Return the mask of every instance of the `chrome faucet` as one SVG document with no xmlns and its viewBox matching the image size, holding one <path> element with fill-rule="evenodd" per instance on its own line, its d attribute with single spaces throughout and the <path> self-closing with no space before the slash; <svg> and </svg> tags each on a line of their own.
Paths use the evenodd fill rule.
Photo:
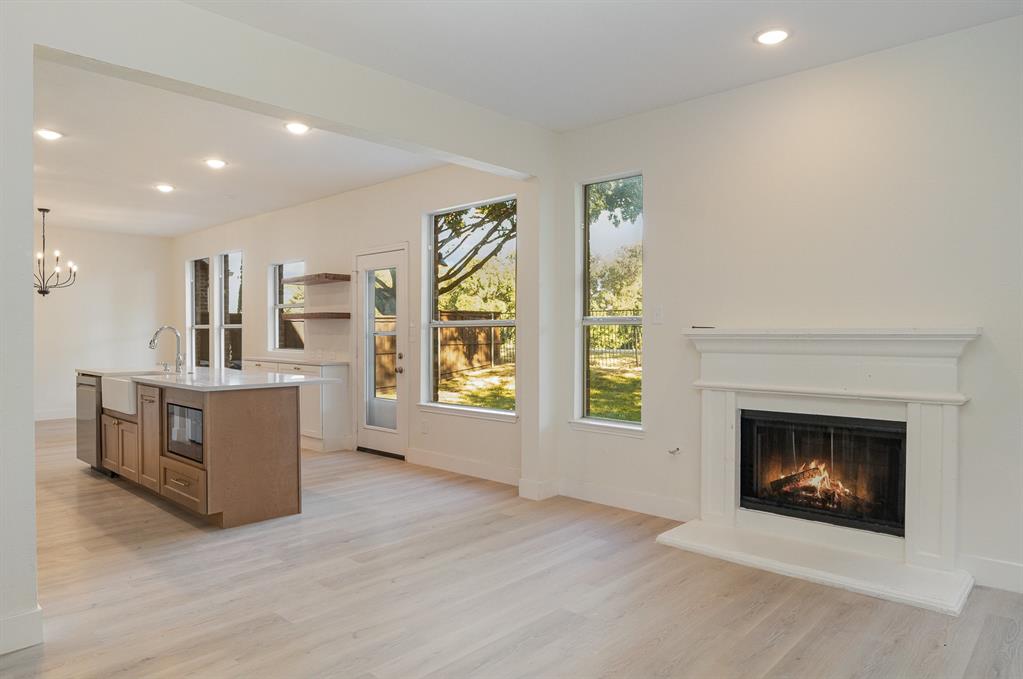
<svg viewBox="0 0 1023 679">
<path fill-rule="evenodd" d="M 173 332 L 176 338 L 175 361 L 175 373 L 181 374 L 183 370 L 183 364 L 184 358 L 181 352 L 181 333 L 175 328 L 168 325 L 164 325 L 157 330 L 152 337 L 149 343 L 149 349 L 156 350 L 158 343 L 158 338 L 161 332 L 168 330 Z M 164 365 L 166 371 L 166 362 Z"/>
</svg>

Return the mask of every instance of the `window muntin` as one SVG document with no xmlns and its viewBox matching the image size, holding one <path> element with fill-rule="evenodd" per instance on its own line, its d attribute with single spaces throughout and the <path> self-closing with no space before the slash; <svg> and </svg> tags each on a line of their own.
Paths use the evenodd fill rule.
<svg viewBox="0 0 1023 679">
<path fill-rule="evenodd" d="M 270 345 L 272 349 L 301 350 L 305 348 L 305 321 L 297 320 L 290 317 L 305 312 L 305 286 L 285 283 L 284 279 L 305 275 L 305 263 L 300 261 L 274 265 L 271 270 L 272 283 L 274 292 L 273 303 L 273 325 Z"/>
<path fill-rule="evenodd" d="M 436 403 L 515 411 L 515 394 L 517 200 L 508 199 L 433 215 L 431 227 L 431 319 L 430 324 L 431 400 Z"/>
<path fill-rule="evenodd" d="M 196 367 L 209 367 L 211 350 L 210 323 L 211 315 L 210 292 L 210 258 L 202 258 L 191 261 L 189 269 L 190 303 L 189 334 L 191 347 L 192 365 Z"/>
<path fill-rule="evenodd" d="M 242 369 L 242 291 L 243 263 L 242 252 L 222 254 L 220 260 L 221 311 L 220 338 L 223 367 Z"/>
<path fill-rule="evenodd" d="M 593 183 L 584 187 L 583 326 L 583 417 L 641 423 L 642 346 L 643 181 L 641 175 Z"/>
</svg>

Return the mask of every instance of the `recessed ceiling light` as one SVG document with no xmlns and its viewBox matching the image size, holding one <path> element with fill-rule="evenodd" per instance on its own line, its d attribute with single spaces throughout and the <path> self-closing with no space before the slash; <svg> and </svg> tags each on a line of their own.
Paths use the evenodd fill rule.
<svg viewBox="0 0 1023 679">
<path fill-rule="evenodd" d="M 789 38 L 789 33 L 782 29 L 771 29 L 758 33 L 755 37 L 756 42 L 760 44 L 769 46 L 778 44 Z"/>
<path fill-rule="evenodd" d="M 310 130 L 309 126 L 303 123 L 299 122 L 289 122 L 285 124 L 285 128 L 291 133 L 297 135 L 304 135 Z"/>
<path fill-rule="evenodd" d="M 52 130 L 43 128 L 37 130 L 36 134 L 43 139 L 51 141 L 59 139 L 64 135 L 59 132 Z"/>
<path fill-rule="evenodd" d="M 224 160 L 216 158 L 209 158 L 204 161 L 207 166 L 213 169 L 220 169 L 224 168 L 228 164 Z"/>
<path fill-rule="evenodd" d="M 169 184 L 163 183 L 159 183 L 161 184 L 156 184 L 154 188 L 159 191 L 163 193 L 169 193 L 175 190 L 175 187 Z"/>
</svg>

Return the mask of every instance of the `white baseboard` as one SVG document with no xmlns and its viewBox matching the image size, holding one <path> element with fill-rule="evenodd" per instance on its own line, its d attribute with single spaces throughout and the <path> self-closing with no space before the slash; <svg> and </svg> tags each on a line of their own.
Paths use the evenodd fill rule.
<svg viewBox="0 0 1023 679">
<path fill-rule="evenodd" d="M 518 482 L 519 490 L 519 495 L 524 498 L 537 501 L 547 499 L 559 495 L 559 483 L 555 480 L 540 481 L 524 478 L 520 478 Z"/>
<path fill-rule="evenodd" d="M 342 437 L 330 445 L 325 445 L 324 440 L 320 438 L 303 435 L 301 437 L 301 448 L 321 452 L 327 452 L 350 451 L 355 449 L 356 442 L 354 435 L 351 435 Z"/>
<path fill-rule="evenodd" d="M 413 464 L 437 468 L 457 473 L 507 484 L 514 485 L 518 484 L 520 472 L 518 468 L 509 468 L 487 462 L 454 456 L 418 448 L 409 448 L 406 456 L 406 461 Z"/>
<path fill-rule="evenodd" d="M 1018 563 L 1000 560 L 969 554 L 961 554 L 958 558 L 958 567 L 970 572 L 973 576 L 977 584 L 1018 593 L 1023 593 L 1023 563 Z"/>
<path fill-rule="evenodd" d="M 0 655 L 42 643 L 43 637 L 41 608 L 37 605 L 35 609 L 27 611 L 4 618 L 0 618 Z"/>
<path fill-rule="evenodd" d="M 699 500 L 688 500 L 606 486 L 563 478 L 559 485 L 560 494 L 565 496 L 680 521 L 685 521 L 695 518 L 699 515 Z"/>
<path fill-rule="evenodd" d="M 65 419 L 73 419 L 77 416 L 74 408 L 59 408 L 57 409 L 36 409 L 34 415 L 34 420 L 39 421 Z"/>
</svg>

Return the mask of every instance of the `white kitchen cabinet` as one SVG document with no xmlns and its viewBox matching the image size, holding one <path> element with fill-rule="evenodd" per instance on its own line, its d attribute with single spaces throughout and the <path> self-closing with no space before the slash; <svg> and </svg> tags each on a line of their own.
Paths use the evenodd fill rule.
<svg viewBox="0 0 1023 679">
<path fill-rule="evenodd" d="M 324 452 L 353 449 L 355 442 L 350 395 L 349 366 L 345 364 L 331 364 L 321 365 L 310 362 L 292 363 L 281 361 L 271 361 L 259 358 L 243 360 L 243 370 L 257 370 L 333 378 L 341 381 L 300 387 L 300 423 L 303 447 Z"/>
<path fill-rule="evenodd" d="M 302 436 L 323 439 L 322 426 L 323 421 L 322 410 L 322 395 L 323 385 L 310 385 L 300 387 L 300 423 Z M 299 374 L 317 377 L 321 377 L 328 368 L 324 366 L 317 366 L 279 363 L 277 372 Z"/>
<path fill-rule="evenodd" d="M 246 360 L 248 359 L 242 361 L 242 370 L 253 369 L 261 369 L 268 372 L 277 372 L 277 362 L 271 362 L 260 360 Z"/>
</svg>

